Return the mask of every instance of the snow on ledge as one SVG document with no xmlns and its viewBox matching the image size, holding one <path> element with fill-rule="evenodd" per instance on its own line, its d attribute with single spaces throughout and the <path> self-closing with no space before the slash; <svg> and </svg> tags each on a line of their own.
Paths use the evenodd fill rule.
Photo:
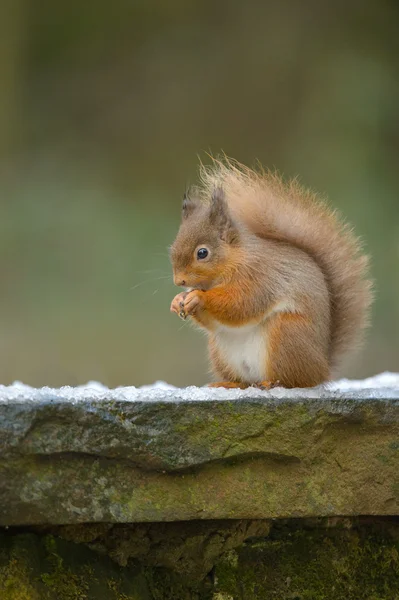
<svg viewBox="0 0 399 600">
<path fill-rule="evenodd" d="M 34 388 L 17 381 L 9 386 L 0 385 L 0 403 L 20 401 L 24 402 L 28 401 L 41 402 L 62 400 L 74 403 L 86 400 L 134 401 L 183 401 L 230 400 L 249 398 L 267 398 L 271 399 L 294 398 L 322 398 L 330 395 L 350 393 L 351 396 L 358 391 L 360 396 L 371 398 L 384 398 L 384 391 L 390 391 L 389 398 L 394 390 L 393 398 L 399 398 L 399 374 L 387 372 L 362 380 L 353 380 L 343 379 L 313 388 L 301 389 L 287 389 L 280 387 L 267 391 L 263 391 L 256 388 L 248 388 L 244 390 L 234 389 L 199 387 L 192 386 L 185 388 L 179 388 L 160 381 L 150 385 L 146 385 L 138 388 L 133 386 L 111 389 L 98 382 L 91 381 L 84 385 L 75 387 L 65 386 L 58 388 Z"/>
</svg>

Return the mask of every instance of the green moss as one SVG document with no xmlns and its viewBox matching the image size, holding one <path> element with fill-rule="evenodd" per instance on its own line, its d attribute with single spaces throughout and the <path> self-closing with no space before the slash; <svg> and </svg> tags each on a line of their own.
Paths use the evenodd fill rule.
<svg viewBox="0 0 399 600">
<path fill-rule="evenodd" d="M 260 536 L 232 550 L 230 537 L 239 534 L 243 525 L 226 523 L 218 529 L 201 521 L 175 524 L 151 524 L 149 537 L 154 543 L 154 548 L 148 547 L 143 557 L 136 555 L 146 566 L 131 567 L 132 558 L 126 567 L 119 567 L 106 556 L 93 552 L 84 543 L 78 544 L 50 535 L 11 533 L 0 535 L 0 600 L 296 600 L 399 600 L 399 526 L 395 519 L 374 518 L 367 519 L 300 519 L 293 521 L 275 521 L 272 529 L 254 527 L 250 533 Z M 130 526 L 126 529 L 116 526 L 109 540 L 113 549 L 120 533 L 122 543 L 132 534 L 132 543 L 141 544 L 147 535 L 145 526 Z M 86 537 L 79 528 L 65 527 L 68 537 L 91 540 L 108 530 L 109 525 L 92 526 Z M 223 549 L 228 549 L 213 569 L 216 558 Z"/>
<path fill-rule="evenodd" d="M 47 551 L 47 560 L 51 567 L 50 571 L 40 575 L 42 581 L 48 589 L 54 596 L 64 600 L 87 600 L 89 587 L 88 580 L 89 580 L 87 568 L 82 574 L 75 574 L 71 569 L 64 566 L 64 561 L 57 551 L 55 539 L 53 536 L 45 536 L 45 547 Z"/>
<path fill-rule="evenodd" d="M 25 535 L 26 544 L 12 544 L 10 538 L 0 535 L 0 598 L 3 600 L 41 600 L 41 597 L 34 583 L 33 576 L 33 570 L 31 562 L 31 557 L 32 547 Z"/>
<path fill-rule="evenodd" d="M 29 578 L 30 574 L 29 569 L 16 558 L 12 558 L 5 565 L 0 566 L 0 597 L 4 600 L 40 600 L 38 593 L 33 587 Z"/>
<path fill-rule="evenodd" d="M 264 540 L 255 544 L 246 544 L 239 550 L 237 568 L 228 560 L 224 559 L 216 566 L 217 591 L 229 594 L 235 599 L 256 600 L 291 600 L 295 598 L 301 600 L 397 600 L 399 587 L 399 554 L 397 544 L 389 535 L 375 529 L 365 530 L 322 529 L 308 530 L 302 528 L 297 530 L 285 529 L 274 534 L 274 539 Z"/>
<path fill-rule="evenodd" d="M 187 579 L 167 569 L 161 568 L 150 568 L 146 570 L 146 578 L 148 582 L 151 594 L 151 600 L 213 600 L 213 594 L 211 582 L 206 579 L 199 584 L 195 581 L 191 586 L 187 581 Z"/>
<path fill-rule="evenodd" d="M 42 536 L 32 534 L 0 535 L 0 600 L 104 600 L 151 600 L 145 579 L 138 569 L 121 569 L 107 557 L 101 557 L 83 545 L 77 545 L 50 535 Z"/>
</svg>

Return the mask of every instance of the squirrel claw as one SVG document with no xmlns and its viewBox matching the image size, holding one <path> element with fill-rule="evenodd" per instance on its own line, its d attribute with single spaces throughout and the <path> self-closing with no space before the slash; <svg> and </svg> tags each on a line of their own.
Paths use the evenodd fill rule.
<svg viewBox="0 0 399 600">
<path fill-rule="evenodd" d="M 256 385 L 253 386 L 255 387 L 262 390 L 269 390 L 279 386 L 280 385 L 280 381 L 278 380 L 274 381 L 263 381 Z"/>
</svg>

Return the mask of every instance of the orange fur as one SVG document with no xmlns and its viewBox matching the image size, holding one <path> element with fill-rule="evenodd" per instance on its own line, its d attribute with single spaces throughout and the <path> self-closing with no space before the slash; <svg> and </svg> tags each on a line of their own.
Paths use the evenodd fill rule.
<svg viewBox="0 0 399 600">
<path fill-rule="evenodd" d="M 328 379 L 330 375 L 330 369 L 324 352 L 317 339 L 317 335 L 313 335 L 307 317 L 297 314 L 290 314 L 280 313 L 271 320 L 268 330 L 269 346 L 267 371 L 272 382 L 278 380 L 286 388 L 299 387 L 312 387 Z"/>
<path fill-rule="evenodd" d="M 220 161 L 216 159 L 210 168 L 201 167 L 201 195 L 206 200 L 215 186 L 224 188 L 228 206 L 234 218 L 243 223 L 258 236 L 287 243 L 304 251 L 318 264 L 325 277 L 331 300 L 331 334 L 329 360 L 333 368 L 338 367 L 346 355 L 362 342 L 362 333 L 369 323 L 370 308 L 372 301 L 372 285 L 368 275 L 368 257 L 362 254 L 360 241 L 335 210 L 330 209 L 326 203 L 314 193 L 301 187 L 296 180 L 286 183 L 276 174 L 262 170 L 256 172 L 232 160 Z"/>
<path fill-rule="evenodd" d="M 272 385 L 278 381 L 286 387 L 313 386 L 329 379 L 332 372 L 349 350 L 356 346 L 367 323 L 372 298 L 370 281 L 367 277 L 367 258 L 362 255 L 359 242 L 350 229 L 315 195 L 303 189 L 295 182 L 285 184 L 274 174 L 253 171 L 227 159 L 222 162 L 214 160 L 213 167 L 201 170 L 201 185 L 184 203 L 182 224 L 171 250 L 175 281 L 190 288 L 189 292 L 176 296 L 171 309 L 184 317 L 190 317 L 209 334 L 210 358 L 216 375 L 232 385 Z M 197 256 L 198 248 L 207 250 L 204 261 Z"/>
<path fill-rule="evenodd" d="M 238 326 L 245 325 L 257 319 L 262 313 L 261 307 L 259 307 L 259 312 L 255 314 L 246 310 L 246 304 L 242 302 L 243 296 L 243 290 L 231 284 L 230 286 L 224 286 L 216 287 L 206 292 L 200 291 L 191 292 L 201 295 L 201 304 L 204 310 L 215 320 L 223 324 L 233 326 Z M 246 294 L 252 294 L 251 286 L 248 286 L 248 290 L 246 290 Z"/>
</svg>

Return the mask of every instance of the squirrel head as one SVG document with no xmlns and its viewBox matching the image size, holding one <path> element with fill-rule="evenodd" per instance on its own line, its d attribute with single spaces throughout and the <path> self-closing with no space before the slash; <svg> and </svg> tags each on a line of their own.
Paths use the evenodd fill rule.
<svg viewBox="0 0 399 600">
<path fill-rule="evenodd" d="M 176 238 L 171 248 L 171 259 L 174 276 L 174 283 L 179 286 L 204 290 L 209 289 L 220 282 L 226 269 L 231 263 L 231 256 L 232 248 L 238 245 L 240 236 L 238 229 L 229 213 L 222 188 L 217 188 L 213 192 L 209 203 L 197 198 L 191 198 L 185 193 L 182 208 L 182 221 Z"/>
</svg>

